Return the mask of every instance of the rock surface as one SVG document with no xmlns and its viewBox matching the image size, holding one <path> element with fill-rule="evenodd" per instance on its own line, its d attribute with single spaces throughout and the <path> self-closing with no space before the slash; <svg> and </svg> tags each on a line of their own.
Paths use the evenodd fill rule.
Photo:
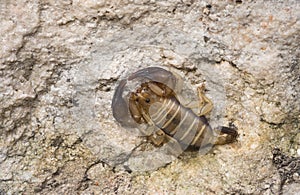
<svg viewBox="0 0 300 195">
<path fill-rule="evenodd" d="M 59 1 L 50 0 L 32 1 L 19 0 L 15 1 L 3 0 L 0 6 L 1 37 L 0 68 L 0 194 L 63 194 L 93 194 L 171 193 L 184 194 L 271 194 L 299 192 L 299 171 L 300 161 L 300 68 L 299 64 L 300 20 L 300 4 L 298 0 L 280 1 L 223 1 L 219 0 L 205 1 L 181 0 L 156 1 L 152 0 L 110 1 L 75 0 Z M 209 96 L 215 105 L 210 117 L 211 126 L 234 124 L 238 128 L 239 136 L 237 142 L 229 145 L 215 147 L 209 154 L 203 155 L 193 152 L 187 152 L 159 169 L 146 172 L 133 172 L 126 170 L 125 162 L 132 151 L 141 141 L 138 132 L 121 127 L 114 120 L 111 109 L 112 96 L 119 80 L 131 72 L 150 66 L 158 66 L 174 69 L 189 82 L 193 89 L 205 81 Z"/>
</svg>

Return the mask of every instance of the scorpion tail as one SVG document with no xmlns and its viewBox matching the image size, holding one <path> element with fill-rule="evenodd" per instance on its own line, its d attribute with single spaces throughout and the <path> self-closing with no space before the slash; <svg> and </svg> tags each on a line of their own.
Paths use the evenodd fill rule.
<svg viewBox="0 0 300 195">
<path fill-rule="evenodd" d="M 220 126 L 215 129 L 215 133 L 217 134 L 217 139 L 215 143 L 215 145 L 222 145 L 234 142 L 238 136 L 238 134 L 235 127 L 231 128 L 231 127 Z"/>
</svg>

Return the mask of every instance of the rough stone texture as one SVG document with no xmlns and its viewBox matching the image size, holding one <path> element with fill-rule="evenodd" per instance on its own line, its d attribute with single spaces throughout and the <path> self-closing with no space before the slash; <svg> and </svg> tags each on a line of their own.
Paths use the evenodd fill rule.
<svg viewBox="0 0 300 195">
<path fill-rule="evenodd" d="M 231 194 L 276 194 L 280 192 L 292 194 L 299 192 L 299 171 L 292 169 L 299 167 L 300 145 L 300 76 L 299 60 L 300 5 L 297 0 L 283 1 L 229 1 L 213 0 L 209 1 L 177 0 L 162 1 L 146 0 L 125 0 L 97 1 L 87 0 L 59 1 L 49 0 L 31 1 L 19 0 L 15 1 L 3 0 L 0 6 L 1 37 L 0 70 L 0 194 L 38 193 L 43 194 L 93 194 L 107 193 L 114 194 L 150 193 Z M 159 66 L 176 69 L 195 88 L 201 82 L 206 81 L 209 96 L 216 106 L 210 117 L 212 125 L 225 125 L 231 122 L 237 127 L 240 135 L 236 143 L 215 148 L 212 152 L 204 156 L 188 151 L 169 164 L 157 170 L 148 172 L 126 172 L 122 166 L 135 145 L 141 142 L 136 132 L 119 127 L 113 118 L 110 106 L 113 93 L 119 79 L 140 68 L 149 66 Z M 274 161 L 274 148 L 280 148 L 282 158 L 289 161 Z"/>
</svg>

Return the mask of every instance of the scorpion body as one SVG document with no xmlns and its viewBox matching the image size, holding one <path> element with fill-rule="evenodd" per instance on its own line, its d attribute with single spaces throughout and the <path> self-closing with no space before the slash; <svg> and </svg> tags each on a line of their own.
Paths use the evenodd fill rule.
<svg viewBox="0 0 300 195">
<path fill-rule="evenodd" d="M 131 92 L 129 100 L 129 110 L 134 119 L 138 123 L 145 123 L 156 127 L 157 131 L 152 132 L 149 139 L 156 145 L 160 145 L 167 142 L 172 139 L 177 141 L 181 148 L 185 148 L 188 146 L 192 146 L 200 148 L 210 145 L 219 144 L 224 144 L 231 141 L 236 135 L 236 131 L 232 129 L 223 127 L 219 129 L 223 134 L 226 133 L 226 137 L 222 136 L 218 137 L 219 132 L 214 132 L 208 123 L 206 117 L 203 115 L 197 115 L 189 108 L 181 104 L 178 100 L 173 90 L 167 86 L 161 83 L 153 81 L 149 81 L 142 84 L 140 88 L 138 88 L 136 92 Z M 206 96 L 201 98 L 206 100 Z M 200 91 L 201 95 L 202 91 Z"/>
<path fill-rule="evenodd" d="M 188 145 L 197 147 L 201 147 L 203 143 L 204 139 L 204 135 L 208 134 L 212 134 L 212 130 L 205 117 L 203 116 L 198 116 L 190 109 L 180 104 L 178 100 L 174 97 L 170 98 L 164 98 L 162 103 L 158 104 L 161 107 L 157 111 L 149 112 L 149 116 L 153 122 L 158 128 L 163 130 L 167 135 L 172 137 L 177 140 L 180 144 L 184 145 Z"/>
<path fill-rule="evenodd" d="M 135 92 L 129 92 L 128 100 L 126 101 L 122 98 L 118 99 L 117 95 L 122 94 L 127 81 L 122 80 L 116 91 L 113 101 L 113 114 L 118 121 L 125 126 L 133 126 L 133 124 L 148 124 L 150 131 L 140 129 L 143 134 L 147 136 L 154 145 L 159 146 L 168 143 L 171 147 L 176 148 L 174 154 L 179 155 L 185 149 L 190 146 L 201 149 L 210 146 L 234 142 L 238 134 L 236 130 L 232 128 L 221 126 L 213 130 L 204 116 L 212 110 L 212 103 L 204 94 L 205 89 L 203 85 L 198 87 L 199 105 L 200 110 L 197 115 L 190 107 L 182 104 L 175 93 L 176 79 L 170 72 L 158 67 L 152 67 L 140 70 L 130 76 L 128 81 L 135 79 L 142 79 L 146 78 L 146 81 L 142 82 Z"/>
</svg>

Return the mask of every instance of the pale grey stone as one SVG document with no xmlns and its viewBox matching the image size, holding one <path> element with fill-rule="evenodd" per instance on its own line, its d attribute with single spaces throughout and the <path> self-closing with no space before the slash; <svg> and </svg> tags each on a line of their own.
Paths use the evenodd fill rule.
<svg viewBox="0 0 300 195">
<path fill-rule="evenodd" d="M 272 149 L 278 147 L 287 155 L 299 157 L 300 85 L 299 51 L 300 5 L 297 0 L 281 1 L 227 1 L 215 0 L 211 1 L 175 0 L 162 1 L 146 0 L 122 1 L 118 0 L 106 1 L 81 0 L 71 1 L 18 1 L 3 0 L 0 6 L 1 41 L 0 64 L 0 194 L 63 194 L 100 194 L 104 193 L 137 194 L 169 193 L 186 194 L 224 194 L 228 193 L 247 194 L 260 194 L 297 193 L 299 189 L 298 181 L 299 173 L 294 173 L 292 181 L 281 186 L 282 179 L 272 160 Z M 112 115 L 111 104 L 114 91 L 120 80 L 126 78 L 130 73 L 151 66 L 158 66 L 174 71 L 185 78 L 184 85 L 188 93 L 182 92 L 183 99 L 197 101 L 196 90 L 200 83 L 205 82 L 208 96 L 214 102 L 214 109 L 209 117 L 211 126 L 234 124 L 238 129 L 239 136 L 236 143 L 215 147 L 209 154 L 200 155 L 196 152 L 185 152 L 178 158 L 167 156 L 158 157 L 166 160 L 152 162 L 149 156 L 139 155 L 140 150 L 154 148 L 151 144 L 135 149 L 143 140 L 138 129 L 130 129 L 119 126 Z M 143 163 L 152 165 L 153 170 L 142 173 Z"/>
</svg>

